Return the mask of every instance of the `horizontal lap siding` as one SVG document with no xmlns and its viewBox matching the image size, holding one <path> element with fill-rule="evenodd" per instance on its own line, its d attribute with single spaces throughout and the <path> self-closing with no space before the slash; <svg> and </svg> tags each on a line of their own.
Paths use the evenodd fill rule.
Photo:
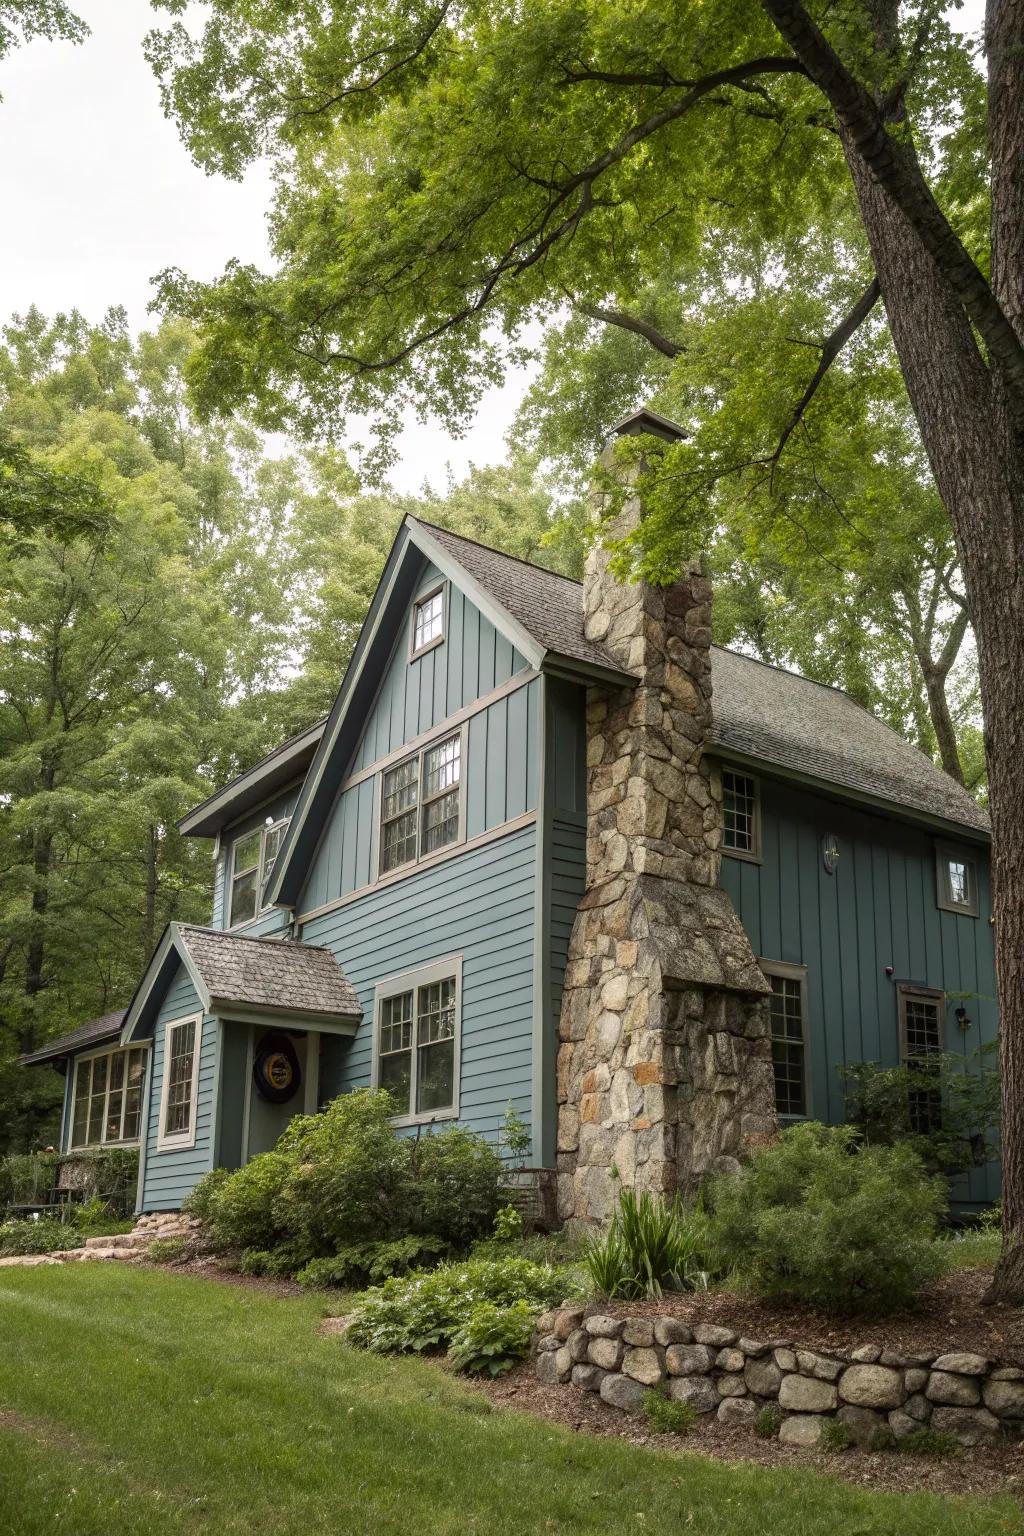
<svg viewBox="0 0 1024 1536">
<path fill-rule="evenodd" d="M 450 955 L 463 955 L 460 1123 L 495 1138 L 510 1098 L 526 1121 L 530 1121 L 533 931 L 535 880 L 535 830 L 532 825 L 470 852 L 303 925 L 304 942 L 329 946 L 357 990 L 364 1019 L 352 1043 L 325 1042 L 321 1087 L 321 1099 L 370 1084 L 375 985 L 380 981 Z"/>
<path fill-rule="evenodd" d="M 812 1116 L 834 1124 L 843 1121 L 845 1110 L 840 1065 L 869 1059 L 891 1067 L 899 1062 L 898 981 L 942 989 L 948 994 L 946 1049 L 970 1058 L 980 1044 L 995 1041 L 997 1018 L 987 849 L 964 843 L 978 864 L 981 901 L 978 919 L 937 909 L 933 837 L 928 832 L 764 779 L 761 783 L 763 859 L 760 865 L 724 856 L 721 883 L 731 896 L 758 955 L 808 966 L 808 1058 Z M 953 1189 L 957 1203 L 976 1204 L 996 1197 L 998 1175 L 993 1166 L 966 1174 Z M 834 875 L 825 871 L 822 854 L 825 833 L 834 835 L 841 853 Z M 969 994 L 966 1006 L 974 1027 L 962 1035 L 953 1018 L 959 992 Z"/>
<path fill-rule="evenodd" d="M 200 1000 L 184 967 L 179 967 L 172 984 L 167 990 L 154 1030 L 147 1138 L 145 1179 L 142 1206 L 144 1211 L 176 1209 L 198 1180 L 214 1164 L 212 1143 L 217 1056 L 217 1021 L 210 1016 L 203 1020 L 196 1119 L 196 1140 L 193 1148 L 158 1151 L 157 1144 L 161 1098 L 163 1085 L 165 1036 L 168 1023 L 201 1011 Z"/>
</svg>

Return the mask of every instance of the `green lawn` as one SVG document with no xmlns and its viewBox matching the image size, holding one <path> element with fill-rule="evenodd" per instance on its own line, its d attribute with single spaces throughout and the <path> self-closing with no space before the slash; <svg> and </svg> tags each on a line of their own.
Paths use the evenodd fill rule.
<svg viewBox="0 0 1024 1536">
<path fill-rule="evenodd" d="M 482 1396 L 423 1362 L 375 1359 L 316 1333 L 323 1302 L 308 1297 L 288 1300 L 172 1273 L 105 1265 L 0 1271 L 0 1533 L 15 1536 L 66 1530 L 80 1536 L 120 1533 L 343 1533 L 347 1536 L 462 1536 L 466 1533 L 697 1533 L 701 1536 L 810 1536 L 971 1536 L 1022 1529 L 1017 1509 L 1009 1500 L 945 1501 L 928 1495 L 894 1496 L 867 1493 L 809 1471 L 770 1471 L 633 1448 L 624 1442 L 576 1435 L 522 1415 L 492 1411 Z"/>
</svg>

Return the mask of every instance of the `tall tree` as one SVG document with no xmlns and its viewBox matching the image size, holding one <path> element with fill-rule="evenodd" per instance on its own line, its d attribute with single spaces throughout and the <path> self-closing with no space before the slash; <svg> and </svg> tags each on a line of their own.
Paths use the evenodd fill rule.
<svg viewBox="0 0 1024 1536">
<path fill-rule="evenodd" d="M 237 265 L 206 290 L 167 276 L 163 295 L 201 320 L 207 340 L 191 376 L 207 407 L 256 406 L 265 420 L 322 427 L 341 406 L 393 409 L 416 395 L 458 417 L 499 369 L 502 339 L 515 341 L 527 319 L 551 313 L 566 293 L 616 307 L 702 250 L 710 274 L 709 297 L 726 303 L 734 267 L 757 242 L 786 233 L 791 250 L 851 229 L 858 270 L 845 270 L 847 334 L 853 334 L 874 278 L 938 491 L 951 523 L 977 639 L 992 814 L 995 932 L 1002 1025 L 1004 1250 L 991 1297 L 1024 1301 L 1024 598 L 1019 577 L 1024 529 L 1024 101 L 1021 90 L 1024 12 L 1017 0 L 987 0 L 988 88 L 930 0 L 898 8 L 896 0 L 723 0 L 712 9 L 666 0 L 613 8 L 596 0 L 494 0 L 471 6 L 428 0 L 340 9 L 249 0 L 212 0 L 198 42 L 179 19 L 150 42 L 150 53 L 193 155 L 235 175 L 255 155 L 271 152 L 280 172 L 273 230 L 280 267 L 271 277 Z M 665 572 L 701 523 L 687 492 L 687 445 L 660 459 L 660 512 L 644 535 L 651 572 Z M 765 300 L 785 303 L 785 272 Z"/>
</svg>

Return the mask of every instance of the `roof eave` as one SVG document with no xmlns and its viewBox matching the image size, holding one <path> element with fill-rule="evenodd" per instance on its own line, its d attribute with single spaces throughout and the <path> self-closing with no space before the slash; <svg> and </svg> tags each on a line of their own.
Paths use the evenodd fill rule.
<svg viewBox="0 0 1024 1536">
<path fill-rule="evenodd" d="M 635 687 L 641 679 L 635 674 L 613 666 L 584 660 L 547 650 L 544 654 L 541 670 L 547 674 L 584 684 L 596 683 L 622 687 Z"/>
<path fill-rule="evenodd" d="M 210 837 L 265 798 L 267 794 L 292 782 L 306 771 L 314 755 L 327 721 L 320 721 L 222 787 L 177 821 L 176 827 L 183 836 Z"/>
<path fill-rule="evenodd" d="M 816 789 L 831 797 L 911 821 L 947 835 L 988 845 L 991 841 L 991 833 L 981 828 L 951 819 L 892 798 L 859 790 L 819 776 L 800 771 L 761 754 L 754 754 L 710 741 L 707 748 L 708 755 L 749 768 L 753 771 Z"/>
<path fill-rule="evenodd" d="M 108 1031 L 76 1044 L 60 1046 L 58 1042 L 34 1052 L 20 1056 L 16 1059 L 19 1066 L 30 1066 L 58 1062 L 87 1051 L 95 1049 L 118 1039 L 120 1032 L 120 1025 Z"/>
<path fill-rule="evenodd" d="M 300 1029 L 316 1025 L 316 1032 L 351 1036 L 355 1034 L 362 1020 L 362 1012 L 330 1012 L 312 1009 L 288 1008 L 267 1004 L 240 1003 L 225 997 L 212 996 L 210 1003 L 209 1013 L 228 1021 L 265 1023 Z"/>
</svg>

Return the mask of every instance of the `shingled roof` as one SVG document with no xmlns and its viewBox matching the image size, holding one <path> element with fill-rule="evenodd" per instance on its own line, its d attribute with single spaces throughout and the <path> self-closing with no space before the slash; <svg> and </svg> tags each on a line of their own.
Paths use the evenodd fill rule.
<svg viewBox="0 0 1024 1536">
<path fill-rule="evenodd" d="M 358 998 L 332 952 L 325 948 L 272 938 L 251 938 L 209 928 L 182 924 L 176 930 L 210 996 L 211 1006 L 236 1005 L 279 1012 L 358 1019 L 362 1012 Z"/>
<path fill-rule="evenodd" d="M 74 1052 L 115 1040 L 119 1034 L 125 1014 L 125 1010 L 116 1010 L 82 1024 L 69 1033 L 48 1042 L 37 1050 L 20 1058 L 21 1064 L 28 1065 L 57 1060 Z"/>
<path fill-rule="evenodd" d="M 716 646 L 712 651 L 713 709 L 712 743 L 724 749 L 811 779 L 987 834 L 988 816 L 975 800 L 917 749 L 842 691 Z M 602 647 L 583 638 L 582 584 L 431 525 L 424 525 L 449 554 L 546 649 L 557 655 L 606 667 L 618 665 Z"/>
</svg>

